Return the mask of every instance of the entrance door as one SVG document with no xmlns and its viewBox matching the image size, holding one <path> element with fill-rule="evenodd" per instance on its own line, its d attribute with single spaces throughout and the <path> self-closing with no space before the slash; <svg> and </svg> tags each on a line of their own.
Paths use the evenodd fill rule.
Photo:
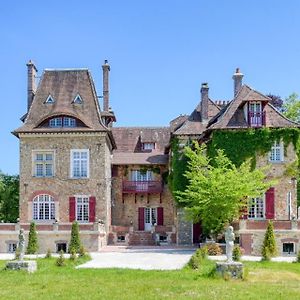
<svg viewBox="0 0 300 300">
<path fill-rule="evenodd" d="M 153 208 L 147 207 L 145 209 L 145 231 L 151 231 L 152 226 L 156 224 L 157 222 L 157 208 Z"/>
</svg>

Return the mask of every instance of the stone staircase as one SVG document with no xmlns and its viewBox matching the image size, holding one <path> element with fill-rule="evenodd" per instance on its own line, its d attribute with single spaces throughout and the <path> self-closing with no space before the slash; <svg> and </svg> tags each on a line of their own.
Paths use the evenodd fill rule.
<svg viewBox="0 0 300 300">
<path fill-rule="evenodd" d="M 136 245 L 151 246 L 155 245 L 155 241 L 153 235 L 154 234 L 150 232 L 140 231 L 134 231 L 129 234 L 129 240 L 128 244 L 131 245 Z"/>
</svg>

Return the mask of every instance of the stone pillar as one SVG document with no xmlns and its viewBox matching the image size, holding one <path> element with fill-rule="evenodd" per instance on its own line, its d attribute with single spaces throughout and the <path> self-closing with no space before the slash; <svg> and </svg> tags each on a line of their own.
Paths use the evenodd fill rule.
<svg viewBox="0 0 300 300">
<path fill-rule="evenodd" d="M 193 229 L 193 225 L 191 221 L 186 220 L 186 216 L 184 210 L 182 209 L 178 209 L 177 214 L 177 244 L 180 245 L 192 245 L 193 243 L 193 232 L 192 227 Z"/>
<path fill-rule="evenodd" d="M 208 106 L 209 98 L 208 94 L 209 88 L 207 83 L 202 83 L 201 90 L 201 112 L 202 122 L 207 122 L 208 120 Z"/>
<path fill-rule="evenodd" d="M 36 74 L 38 71 L 36 67 L 32 61 L 31 60 L 26 64 L 27 66 L 27 108 L 29 112 L 29 110 L 31 105 L 36 91 Z"/>
<path fill-rule="evenodd" d="M 238 67 L 233 75 L 232 79 L 234 80 L 234 97 L 236 97 L 237 93 L 238 93 L 242 86 L 242 80 L 244 75 L 241 73 L 239 68 Z"/>
<path fill-rule="evenodd" d="M 106 59 L 103 65 L 102 64 L 103 74 L 103 111 L 109 111 L 109 77 L 110 65 L 109 65 L 107 60 Z"/>
</svg>

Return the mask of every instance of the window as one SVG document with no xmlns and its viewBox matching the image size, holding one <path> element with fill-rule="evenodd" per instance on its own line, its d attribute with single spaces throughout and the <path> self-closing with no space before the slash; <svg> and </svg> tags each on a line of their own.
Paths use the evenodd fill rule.
<svg viewBox="0 0 300 300">
<path fill-rule="evenodd" d="M 264 114 L 263 114 L 261 102 L 250 102 L 248 108 L 248 121 L 250 126 L 255 127 L 259 127 L 263 125 L 264 125 Z"/>
<path fill-rule="evenodd" d="M 66 127 L 76 127 L 76 119 L 75 119 L 71 117 L 57 117 L 49 120 L 49 127 L 53 128 Z"/>
<path fill-rule="evenodd" d="M 89 220 L 89 197 L 85 196 L 79 196 L 81 197 L 76 197 L 76 220 L 82 222 L 88 222 Z"/>
<path fill-rule="evenodd" d="M 17 248 L 17 242 L 9 242 L 7 245 L 8 254 L 9 253 L 15 253 Z"/>
<path fill-rule="evenodd" d="M 264 199 L 262 198 L 253 198 L 249 201 L 248 210 L 248 218 L 251 219 L 263 219 L 264 217 L 265 206 Z"/>
<path fill-rule="evenodd" d="M 82 104 L 83 100 L 82 102 L 82 99 L 79 94 L 74 98 L 73 103 L 78 104 Z"/>
<path fill-rule="evenodd" d="M 283 254 L 294 254 L 295 252 L 295 247 L 294 243 L 290 242 L 288 243 L 283 243 Z"/>
<path fill-rule="evenodd" d="M 275 141 L 272 147 L 271 146 L 271 151 L 269 153 L 269 161 L 272 162 L 280 162 L 284 161 L 284 157 L 283 142 L 279 141 Z"/>
<path fill-rule="evenodd" d="M 55 101 L 51 95 L 49 95 L 45 102 L 45 103 L 50 104 L 56 103 L 55 102 Z"/>
<path fill-rule="evenodd" d="M 153 172 L 149 170 L 143 172 L 140 170 L 132 170 L 131 175 L 132 182 L 133 181 L 152 181 L 153 179 Z"/>
<path fill-rule="evenodd" d="M 73 118 L 68 117 L 64 117 L 63 120 L 63 127 L 76 127 L 76 120 Z"/>
<path fill-rule="evenodd" d="M 151 150 L 155 149 L 155 143 L 153 142 L 145 142 L 147 143 L 142 143 L 142 149 L 145 150 Z"/>
<path fill-rule="evenodd" d="M 38 177 L 53 177 L 54 175 L 54 151 L 34 151 L 33 154 L 33 176 Z"/>
<path fill-rule="evenodd" d="M 59 253 L 62 251 L 65 253 L 67 253 L 67 243 L 65 242 L 57 242 L 56 245 L 56 252 Z"/>
<path fill-rule="evenodd" d="M 54 198 L 51 196 L 46 194 L 42 194 L 37 196 L 33 199 L 33 220 L 55 220 L 55 205 Z"/>
<path fill-rule="evenodd" d="M 76 150 L 72 149 L 74 150 L 71 150 L 71 177 L 74 178 L 88 178 L 89 176 L 89 151 L 88 149 Z"/>
</svg>

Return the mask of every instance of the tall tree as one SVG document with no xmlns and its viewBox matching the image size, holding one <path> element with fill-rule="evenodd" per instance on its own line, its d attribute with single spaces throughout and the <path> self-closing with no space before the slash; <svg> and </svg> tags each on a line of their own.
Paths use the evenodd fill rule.
<svg viewBox="0 0 300 300">
<path fill-rule="evenodd" d="M 206 147 L 195 144 L 194 148 L 185 147 L 185 153 L 188 159 L 188 167 L 185 175 L 188 180 L 188 184 L 184 192 L 177 192 L 177 200 L 183 204 L 189 217 L 195 222 L 201 220 L 204 230 L 208 233 L 212 231 L 216 234 L 222 231 L 225 225 L 238 218 L 248 204 L 249 199 L 261 196 L 274 182 L 266 181 L 265 169 L 257 169 L 251 170 L 251 164 L 249 160 L 241 164 L 238 168 L 226 157 L 222 150 L 218 150 L 213 165 L 206 154 Z"/>
<path fill-rule="evenodd" d="M 271 98 L 270 104 L 271 103 L 278 111 L 282 112 L 283 110 L 283 105 L 284 101 L 282 100 L 280 96 L 269 93 L 269 94 L 266 95 L 270 98 Z"/>
<path fill-rule="evenodd" d="M 16 222 L 18 217 L 19 217 L 19 176 L 15 175 L 10 175 L 2 174 L 1 172 L 0 177 L 1 186 L 0 189 L 0 220 L 6 222 Z"/>
<path fill-rule="evenodd" d="M 283 105 L 283 114 L 288 118 L 294 121 L 299 122 L 300 122 L 300 100 L 298 94 L 294 93 L 289 96 L 289 97 L 285 99 L 285 101 Z"/>
</svg>

